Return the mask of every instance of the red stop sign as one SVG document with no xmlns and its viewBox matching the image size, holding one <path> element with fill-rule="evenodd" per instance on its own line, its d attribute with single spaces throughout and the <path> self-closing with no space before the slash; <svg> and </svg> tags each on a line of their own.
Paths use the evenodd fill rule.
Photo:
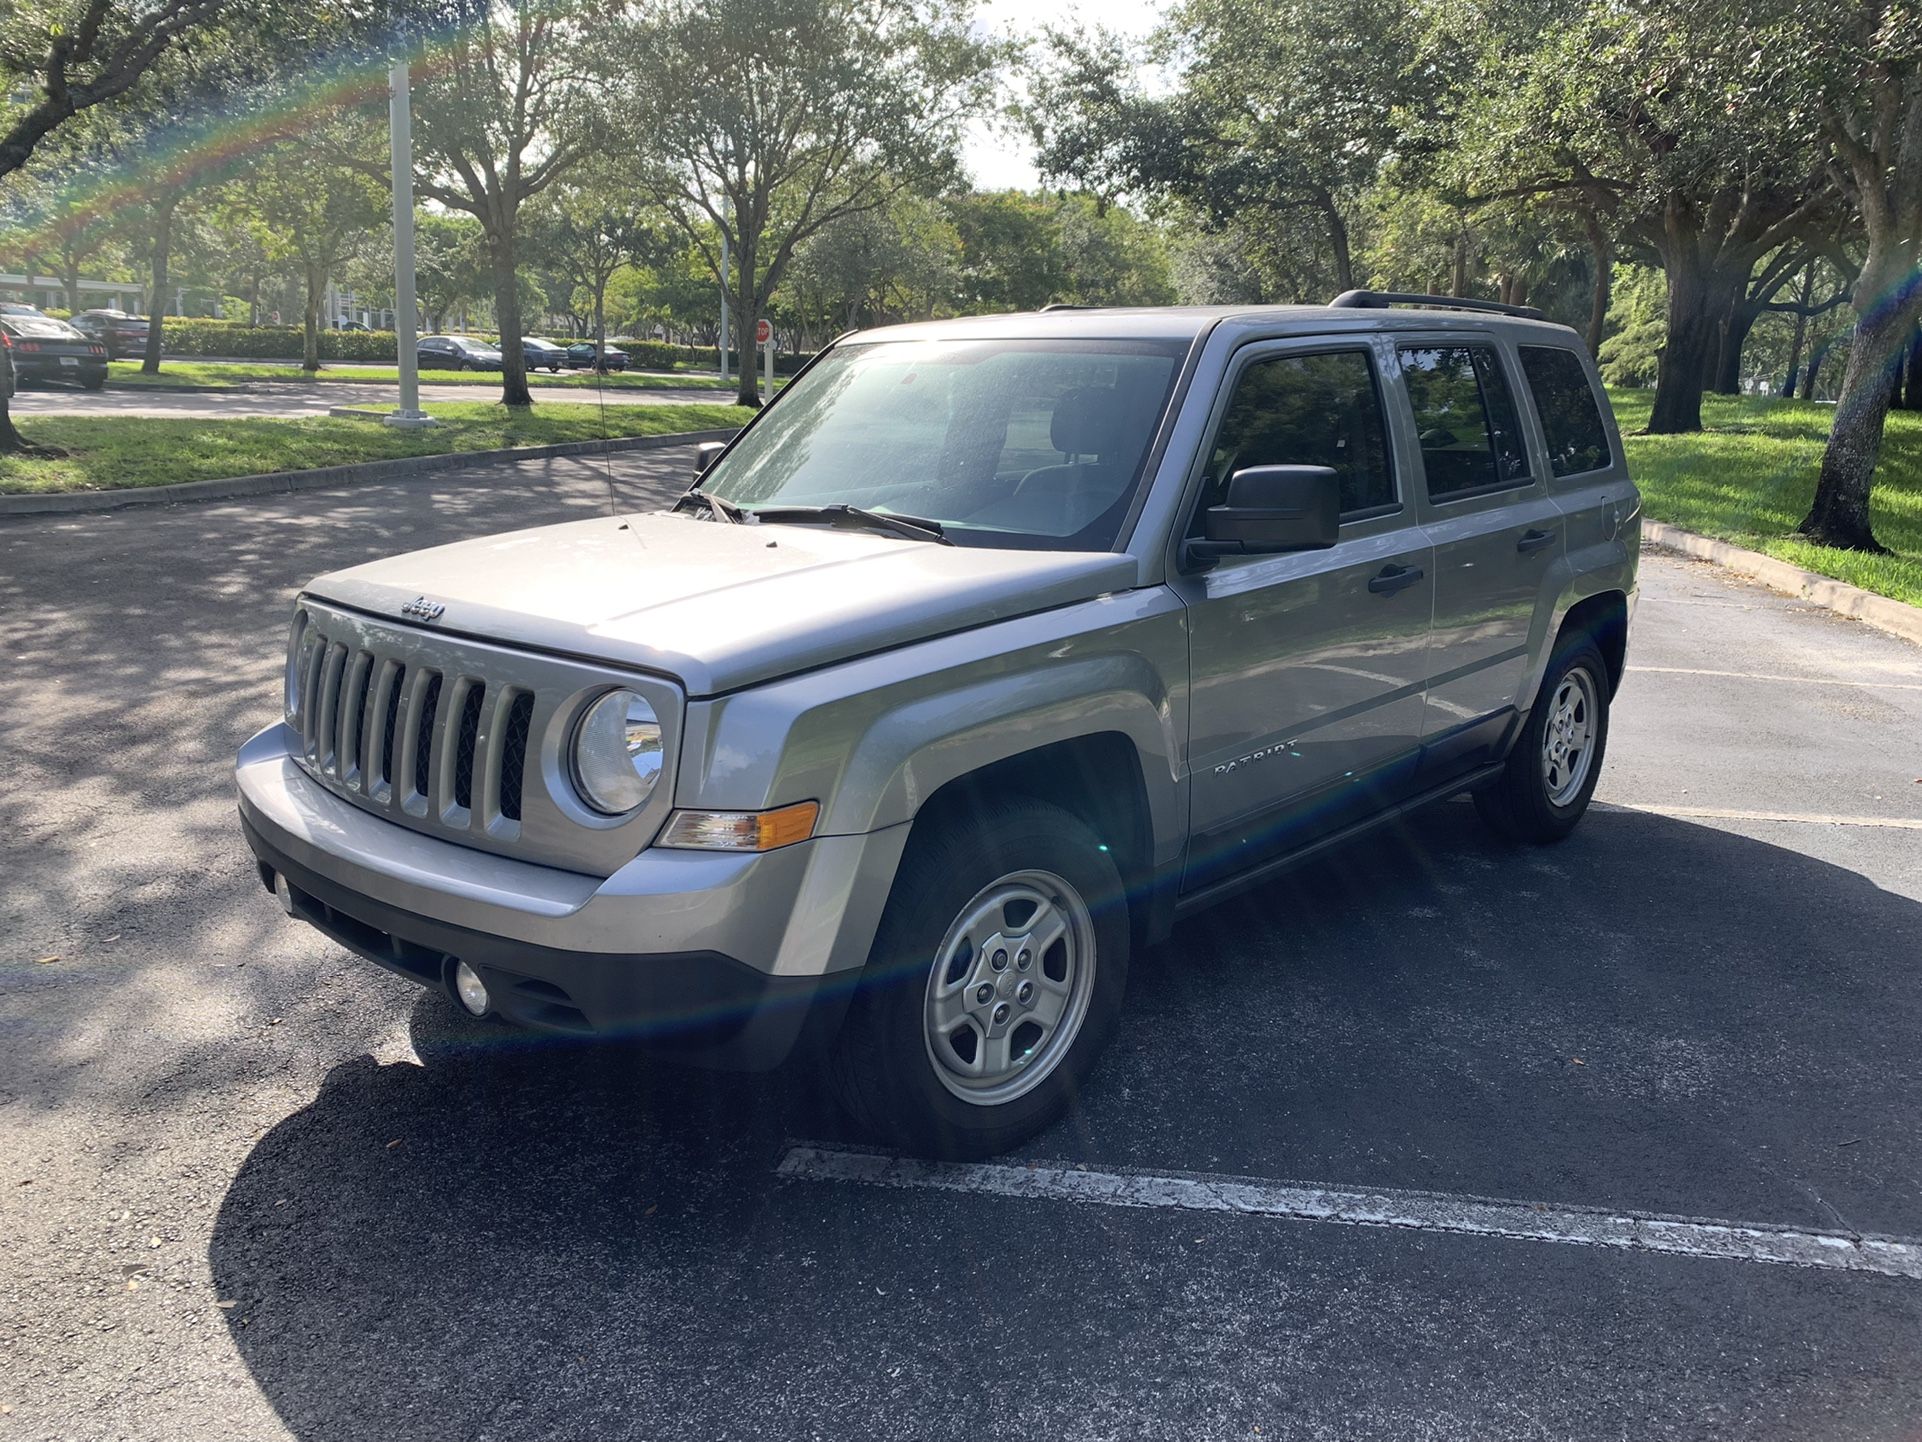
<svg viewBox="0 0 1922 1442">
<path fill-rule="evenodd" d="M 763 318 L 757 321 L 755 336 L 756 343 L 764 345 L 771 340 L 772 332 L 770 323 L 767 319 Z"/>
</svg>

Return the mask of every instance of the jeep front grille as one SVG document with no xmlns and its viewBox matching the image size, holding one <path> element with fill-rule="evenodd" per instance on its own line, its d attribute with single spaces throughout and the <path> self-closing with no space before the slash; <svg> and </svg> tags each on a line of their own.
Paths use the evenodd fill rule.
<svg viewBox="0 0 1922 1442">
<path fill-rule="evenodd" d="M 678 728 L 680 696 L 668 683 L 582 663 L 555 659 L 408 627 L 303 598 L 292 637 L 290 725 L 298 732 L 302 768 L 332 792 L 404 825 L 487 850 L 605 875 L 639 852 L 659 827 L 670 804 L 671 777 L 665 776 L 646 805 L 629 817 L 607 818 L 581 805 L 561 780 L 560 744 L 585 706 L 612 685 L 648 691 L 664 724 Z M 552 735 L 544 773 L 540 738 Z"/>
</svg>

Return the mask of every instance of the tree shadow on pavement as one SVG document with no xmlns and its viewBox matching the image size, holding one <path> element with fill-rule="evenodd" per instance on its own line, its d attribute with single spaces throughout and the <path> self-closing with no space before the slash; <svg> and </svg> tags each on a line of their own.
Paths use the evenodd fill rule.
<svg viewBox="0 0 1922 1442">
<path fill-rule="evenodd" d="M 1426 1187 L 1833 1227 L 1835 1207 L 1866 1230 L 1921 1232 L 1914 958 L 1922 954 L 1922 907 L 1846 869 L 1761 841 L 1633 811 L 1600 810 L 1573 840 L 1550 851 L 1507 851 L 1484 839 L 1465 805 L 1430 811 L 1195 920 L 1138 964 L 1122 1034 L 1069 1119 L 1026 1150 L 1028 1155 L 1360 1185 Z M 1079 1327 L 1070 1279 L 1092 1267 L 1131 1277 L 1159 1267 L 1096 1210 L 1060 1208 L 1039 1224 L 1001 1200 L 782 1184 L 772 1174 L 788 1137 L 823 1136 L 820 1104 L 799 1073 L 743 1078 L 666 1068 L 624 1048 L 554 1042 L 470 1024 L 431 994 L 411 1014 L 418 1066 L 358 1058 L 333 1068 L 316 1099 L 260 1139 L 221 1202 L 209 1259 L 235 1345 L 267 1398 L 299 1438 L 668 1435 L 734 1397 L 739 1435 L 855 1435 L 886 1425 L 888 1385 L 866 1369 L 872 1334 L 917 1329 L 919 1405 L 1021 1436 L 1015 1399 L 984 1400 L 966 1366 L 932 1363 L 985 1338 Z M 1059 1250 L 1061 1270 L 1000 1293 L 965 1284 L 1010 1216 Z M 1393 1239 L 1293 1224 L 1247 1223 L 1240 1248 L 1381 1248 Z M 1426 1273 L 1453 1307 L 1483 1296 L 1435 1261 Z M 1515 1277 L 1571 1249 L 1521 1247 L 1506 1254 Z M 1153 1330 L 1161 1303 L 1144 1295 L 1137 1325 Z"/>
</svg>

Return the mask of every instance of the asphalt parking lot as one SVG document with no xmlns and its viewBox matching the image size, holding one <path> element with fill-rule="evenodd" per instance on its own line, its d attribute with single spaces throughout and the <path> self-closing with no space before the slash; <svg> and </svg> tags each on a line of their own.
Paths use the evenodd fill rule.
<svg viewBox="0 0 1922 1442">
<path fill-rule="evenodd" d="M 633 1055 L 484 1028 L 282 919 L 255 879 L 229 801 L 232 750 L 275 712 L 288 597 L 308 575 L 377 554 L 598 511 L 610 501 L 600 462 L 549 461 L 358 490 L 0 524 L 0 1438 L 363 1438 L 1915 1438 L 1922 1414 L 1922 650 L 1679 560 L 1651 556 L 1597 809 L 1571 841 L 1546 852 L 1505 850 L 1451 803 L 1195 920 L 1136 966 L 1125 1029 L 1071 1118 L 998 1168 L 873 1171 L 799 1078 L 683 1074 Z M 618 499 L 636 505 L 682 483 L 681 454 L 614 457 Z"/>
</svg>

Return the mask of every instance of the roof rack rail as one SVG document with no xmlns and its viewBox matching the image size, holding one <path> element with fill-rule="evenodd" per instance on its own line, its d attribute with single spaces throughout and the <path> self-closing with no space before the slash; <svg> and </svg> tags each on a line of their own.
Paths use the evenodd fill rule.
<svg viewBox="0 0 1922 1442">
<path fill-rule="evenodd" d="M 1042 306 L 1039 312 L 1044 313 L 1057 311 L 1089 309 L 1094 307 L 1079 303 L 1059 302 L 1052 302 Z"/>
<path fill-rule="evenodd" d="M 1356 289 L 1343 292 L 1330 303 L 1332 307 L 1376 309 L 1399 305 L 1498 314 L 1522 319 L 1541 320 L 1546 318 L 1538 308 L 1482 300 L 1415 293 L 1383 292 Z"/>
</svg>

